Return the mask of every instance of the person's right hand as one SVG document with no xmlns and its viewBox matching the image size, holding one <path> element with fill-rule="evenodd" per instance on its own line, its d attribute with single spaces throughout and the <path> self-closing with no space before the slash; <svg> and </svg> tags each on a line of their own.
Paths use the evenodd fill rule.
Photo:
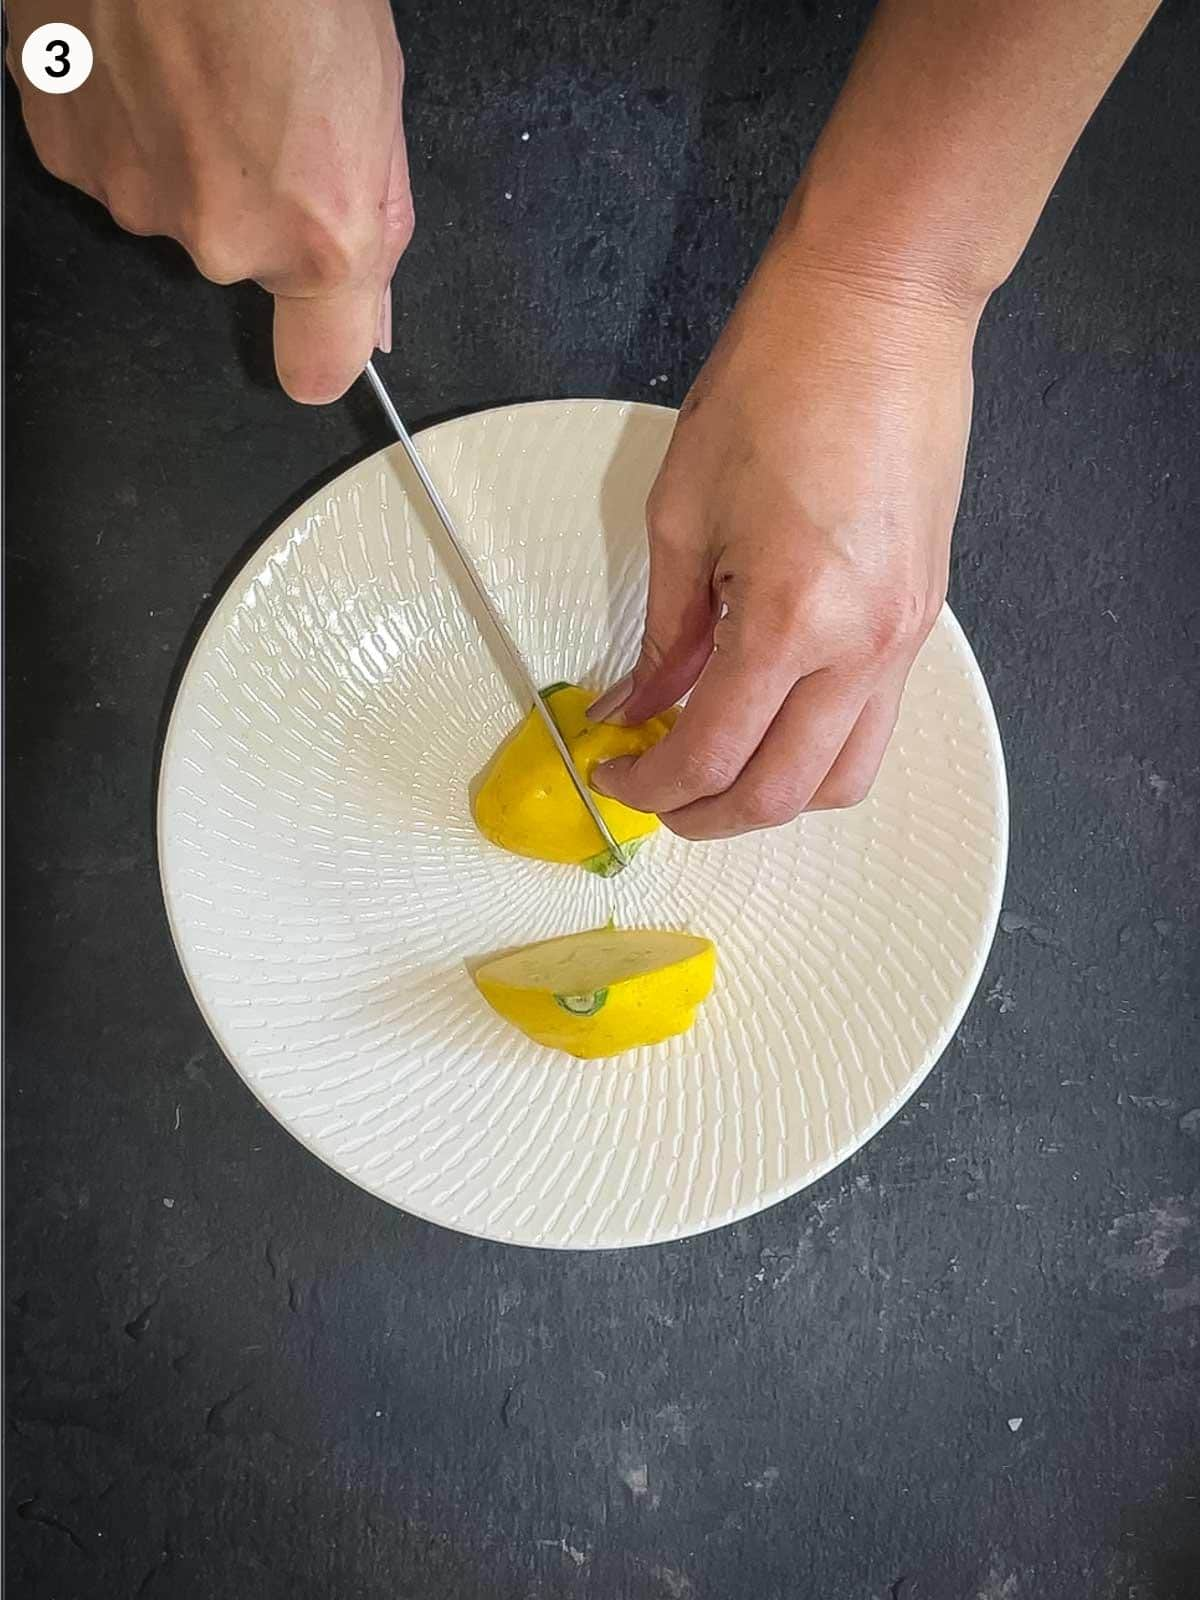
<svg viewBox="0 0 1200 1600">
<path fill-rule="evenodd" d="M 413 230 L 413 214 L 402 121 L 403 62 L 387 0 L 89 0 L 10 0 L 8 64 L 21 90 L 24 117 L 38 156 L 50 172 L 101 201 L 121 227 L 141 235 L 169 235 L 182 243 L 203 275 L 218 284 L 253 278 L 275 297 L 275 357 L 281 385 L 297 400 L 321 404 L 339 397 L 361 372 L 375 345 L 390 343 L 390 279 Z M 84 29 L 94 49 L 94 67 L 86 82 L 69 95 L 49 96 L 30 86 L 20 68 L 21 49 L 30 32 L 45 21 L 68 21 Z"/>
</svg>

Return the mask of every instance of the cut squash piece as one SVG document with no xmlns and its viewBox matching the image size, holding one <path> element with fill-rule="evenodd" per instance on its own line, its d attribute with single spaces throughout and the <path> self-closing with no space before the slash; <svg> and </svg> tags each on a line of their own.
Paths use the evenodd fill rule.
<svg viewBox="0 0 1200 1600">
<path fill-rule="evenodd" d="M 583 1059 L 610 1057 L 644 1045 L 652 1045 L 687 1031 L 695 1021 L 696 1010 L 713 989 L 717 953 L 709 940 L 684 933 L 606 928 L 539 943 L 484 963 L 475 973 L 475 981 L 484 998 L 502 1017 L 539 1043 Z"/>
<path fill-rule="evenodd" d="M 605 877 L 620 869 L 607 849 L 598 850 L 597 832 L 541 719 L 532 710 L 517 730 L 501 746 L 481 782 L 471 807 L 477 827 L 492 843 L 524 857 L 577 865 Z M 587 690 L 568 684 L 556 684 L 541 693 L 586 784 L 597 765 L 624 756 L 639 756 L 659 742 L 673 726 L 677 713 L 673 710 L 630 729 L 588 720 L 586 712 L 594 697 Z M 628 859 L 659 826 L 658 817 L 632 809 L 593 791 L 598 809 Z"/>
</svg>

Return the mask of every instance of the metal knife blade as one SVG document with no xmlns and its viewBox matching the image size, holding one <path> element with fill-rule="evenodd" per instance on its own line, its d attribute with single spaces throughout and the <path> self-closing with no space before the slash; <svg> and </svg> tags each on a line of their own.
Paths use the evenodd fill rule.
<svg viewBox="0 0 1200 1600">
<path fill-rule="evenodd" d="M 624 870 L 629 859 L 607 825 L 588 787 L 575 766 L 560 730 L 463 544 L 448 510 L 372 361 L 367 361 L 365 375 L 406 454 L 444 531 L 465 576 L 473 589 L 526 696 L 543 723 L 568 774 L 604 845 L 611 854 L 616 871 Z"/>
</svg>

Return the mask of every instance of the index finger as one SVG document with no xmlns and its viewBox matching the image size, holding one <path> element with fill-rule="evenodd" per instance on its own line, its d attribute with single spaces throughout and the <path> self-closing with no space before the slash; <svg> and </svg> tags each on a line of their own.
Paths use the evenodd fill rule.
<svg viewBox="0 0 1200 1600">
<path fill-rule="evenodd" d="M 637 760 L 607 763 L 594 771 L 590 782 L 602 793 L 642 811 L 664 814 L 728 790 L 758 748 L 793 686 L 796 671 L 787 665 L 739 647 L 714 650 L 675 726 L 661 742 Z"/>
</svg>

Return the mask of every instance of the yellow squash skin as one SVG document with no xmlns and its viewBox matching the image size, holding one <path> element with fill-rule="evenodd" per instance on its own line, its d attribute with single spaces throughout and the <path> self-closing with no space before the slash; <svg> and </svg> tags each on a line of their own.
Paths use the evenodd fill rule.
<svg viewBox="0 0 1200 1600">
<path fill-rule="evenodd" d="M 660 1042 L 690 1029 L 698 1007 L 712 990 L 716 967 L 716 948 L 706 939 L 682 933 L 607 928 L 547 941 L 493 960 L 478 968 L 474 979 L 484 998 L 501 1016 L 538 1043 L 585 1060 L 599 1059 Z"/>
<path fill-rule="evenodd" d="M 480 832 L 494 844 L 523 857 L 580 865 L 606 876 L 613 864 L 568 777 L 547 731 L 533 711 L 499 749 L 474 798 L 472 812 Z M 545 699 L 580 774 L 588 784 L 596 765 L 624 756 L 639 756 L 659 742 L 673 725 L 677 713 L 673 710 L 632 728 L 590 722 L 585 713 L 594 696 L 574 685 L 561 685 L 545 692 Z M 641 843 L 659 827 L 658 819 L 596 793 L 597 804 L 616 841 L 622 845 Z"/>
</svg>

